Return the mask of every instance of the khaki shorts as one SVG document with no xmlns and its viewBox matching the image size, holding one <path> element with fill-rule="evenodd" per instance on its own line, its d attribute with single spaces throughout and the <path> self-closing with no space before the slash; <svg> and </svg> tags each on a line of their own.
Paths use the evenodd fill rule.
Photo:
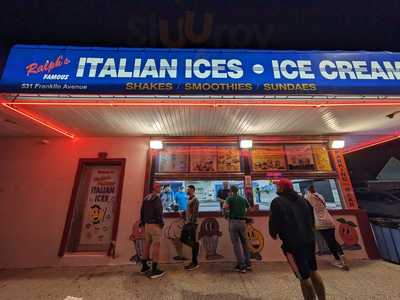
<svg viewBox="0 0 400 300">
<path fill-rule="evenodd" d="M 148 243 L 155 243 L 160 242 L 161 237 L 162 233 L 162 228 L 161 230 L 160 224 L 145 224 L 145 231 L 144 229 L 145 241 Z"/>
</svg>

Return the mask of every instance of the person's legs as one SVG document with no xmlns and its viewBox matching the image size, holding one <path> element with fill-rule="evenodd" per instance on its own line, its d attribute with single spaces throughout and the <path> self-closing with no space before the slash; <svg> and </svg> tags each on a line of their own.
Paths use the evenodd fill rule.
<svg viewBox="0 0 400 300">
<path fill-rule="evenodd" d="M 335 229 L 326 229 L 318 231 L 320 232 L 320 233 L 323 237 L 326 243 L 332 254 L 335 258 L 336 260 L 340 260 L 340 257 L 338 252 L 337 241 L 336 241 L 334 233 Z"/>
<path fill-rule="evenodd" d="M 195 241 L 197 242 L 194 242 L 194 244 L 192 248 L 192 260 L 193 264 L 198 264 L 198 260 L 199 248 L 199 242 Z"/>
<path fill-rule="evenodd" d="M 247 238 L 247 231 L 245 221 L 244 221 L 240 224 L 239 229 L 239 236 L 243 251 L 244 261 L 244 263 L 249 269 L 251 264 L 250 257 L 250 253 L 249 251 L 246 236 Z"/>
<path fill-rule="evenodd" d="M 152 243 L 152 237 L 149 226 L 151 224 L 145 224 L 144 234 L 145 238 L 143 242 L 143 251 L 142 264 L 142 268 L 140 272 L 144 274 L 150 270 L 149 265 L 148 267 L 147 262 L 149 258 L 149 254 Z"/>
<path fill-rule="evenodd" d="M 311 275 L 317 271 L 317 266 L 315 254 L 315 243 L 309 243 L 301 246 L 289 252 L 284 252 L 289 264 L 296 276 L 300 281 L 300 283 L 304 299 L 315 299 L 315 291 L 317 294 L 319 299 L 325 299 L 325 294 L 322 281 L 319 277 L 320 282 L 316 281 L 316 286 L 313 286 L 313 282 L 312 277 L 310 280 Z"/>
<path fill-rule="evenodd" d="M 243 266 L 244 264 L 244 259 L 242 253 L 240 239 L 240 226 L 238 226 L 238 222 L 235 220 L 230 220 L 229 223 L 229 229 L 230 237 L 232 244 L 234 252 L 237 262 L 238 265 Z"/>
<path fill-rule="evenodd" d="M 151 238 L 152 240 L 152 257 L 151 255 L 152 263 L 151 274 L 148 276 L 153 279 L 161 277 L 166 273 L 158 268 L 158 267 L 160 248 L 160 242 L 162 231 L 161 226 L 158 224 L 149 224 Z"/>
<path fill-rule="evenodd" d="M 319 300 L 325 300 L 325 288 L 321 277 L 317 271 L 317 264 L 315 252 L 315 243 L 310 243 L 304 247 L 306 252 L 305 255 L 306 255 L 310 272 L 309 276 L 313 285 L 314 290 Z"/>
<path fill-rule="evenodd" d="M 178 239 L 174 240 L 172 240 L 172 242 L 176 250 L 177 256 L 174 257 L 175 260 L 185 260 L 184 256 L 183 255 L 183 243 Z"/>
<path fill-rule="evenodd" d="M 152 253 L 151 257 L 153 264 L 153 270 L 157 268 L 157 263 L 159 262 L 160 244 L 161 234 L 162 234 L 160 225 L 158 224 L 149 224 L 149 227 L 151 227 L 150 234 L 151 234 L 152 242 Z"/>
<path fill-rule="evenodd" d="M 320 232 L 327 244 L 335 259 L 341 263 L 342 267 L 346 269 L 347 270 L 349 269 L 348 266 L 347 260 L 344 255 L 342 248 L 335 238 L 335 230 L 333 227 L 332 229 L 320 230 Z"/>
<path fill-rule="evenodd" d="M 198 263 L 199 244 L 197 241 L 196 235 L 197 231 L 197 226 L 195 225 L 194 224 L 191 230 L 191 238 L 192 244 L 191 242 L 192 252 L 192 263 L 197 265 Z"/>
<path fill-rule="evenodd" d="M 311 282 L 310 278 L 306 279 L 302 279 L 300 280 L 300 284 L 303 296 L 305 300 L 313 300 L 315 299 L 315 295 L 312 282 Z"/>
<path fill-rule="evenodd" d="M 325 300 L 326 298 L 326 296 L 324 284 L 321 277 L 317 271 L 313 271 L 315 272 L 311 272 L 310 278 L 315 292 L 319 300 Z"/>
<path fill-rule="evenodd" d="M 188 246 L 192 248 L 192 260 L 190 264 L 186 266 L 185 267 L 186 270 L 193 270 L 197 268 L 198 268 L 198 260 L 199 248 L 199 244 L 196 239 L 197 231 L 197 225 L 193 224 L 193 225 L 190 230 L 188 240 L 184 243 Z"/>
</svg>

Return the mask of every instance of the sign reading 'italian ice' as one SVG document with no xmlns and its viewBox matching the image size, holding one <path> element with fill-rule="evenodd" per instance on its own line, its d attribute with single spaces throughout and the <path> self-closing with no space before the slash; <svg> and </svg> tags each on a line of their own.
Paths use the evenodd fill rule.
<svg viewBox="0 0 400 300">
<path fill-rule="evenodd" d="M 131 94 L 284 94 L 292 95 L 311 94 L 400 94 L 400 54 L 385 52 L 324 52 L 266 51 L 183 49 L 179 50 L 163 49 L 94 48 L 80 47 L 37 46 L 16 45 L 12 49 L 0 81 L 1 91 L 11 92 L 66 93 L 108 93 Z"/>
</svg>

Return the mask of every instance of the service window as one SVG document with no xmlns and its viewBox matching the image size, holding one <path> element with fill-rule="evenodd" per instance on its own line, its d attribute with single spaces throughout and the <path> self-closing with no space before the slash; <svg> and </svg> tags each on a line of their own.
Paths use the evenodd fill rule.
<svg viewBox="0 0 400 300">
<path fill-rule="evenodd" d="M 187 201 L 188 197 L 186 193 L 186 188 L 190 185 L 195 186 L 196 191 L 195 193 L 200 203 L 199 210 L 201 212 L 213 212 L 221 210 L 219 198 L 225 199 L 228 193 L 228 189 L 233 185 L 237 186 L 239 190 L 239 194 L 243 195 L 243 181 L 235 180 L 168 180 L 158 181 L 161 186 L 161 191 L 160 195 L 163 206 L 164 212 L 168 212 L 181 211 L 186 209 Z"/>
<path fill-rule="evenodd" d="M 333 179 L 292 179 L 293 185 L 295 190 L 300 194 L 304 196 L 307 190 L 310 185 L 314 185 L 317 192 L 321 194 L 325 198 L 328 209 L 342 209 L 342 206 L 340 194 L 336 180 L 332 178 Z M 253 195 L 255 204 L 257 204 L 260 210 L 269 210 L 272 200 L 277 197 L 276 190 L 276 186 L 273 180 L 253 180 L 252 184 L 253 188 Z"/>
</svg>

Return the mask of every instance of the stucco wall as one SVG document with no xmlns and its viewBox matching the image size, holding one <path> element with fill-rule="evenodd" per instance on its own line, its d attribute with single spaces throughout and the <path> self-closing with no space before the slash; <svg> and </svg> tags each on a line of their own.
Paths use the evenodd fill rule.
<svg viewBox="0 0 400 300">
<path fill-rule="evenodd" d="M 128 238 L 131 233 L 133 223 L 138 220 L 144 185 L 148 142 L 148 138 L 81 138 L 74 140 L 59 138 L 50 139 L 48 144 L 42 143 L 40 138 L 0 138 L 0 268 L 30 267 L 68 265 L 90 265 L 123 264 L 128 263 L 133 253 L 133 243 Z M 109 158 L 125 158 L 126 162 L 115 259 L 102 255 L 65 255 L 62 259 L 57 256 L 61 241 L 79 158 L 96 158 L 98 152 L 107 152 Z M 230 261 L 234 259 L 226 220 L 219 217 L 214 219 L 218 224 L 220 233 L 218 238 L 201 238 L 200 260 L 207 261 L 207 249 L 216 239 L 218 243 L 216 254 L 223 255 L 217 260 Z M 267 234 L 267 216 L 254 217 L 254 227 L 265 244 L 259 251 L 262 261 L 284 260 L 279 241 L 273 241 Z M 180 235 L 177 229 L 169 230 L 169 226 L 178 220 L 174 218 L 167 218 L 162 241 L 161 261 L 166 262 L 173 262 L 172 257 L 177 254 L 168 235 Z M 366 258 L 365 240 L 361 234 L 356 216 L 338 213 L 336 219 L 342 217 L 356 225 L 353 235 L 357 235 L 360 245 L 359 249 L 351 249 L 346 251 L 350 258 Z M 184 250 L 185 256 L 190 257 L 190 251 L 185 246 Z M 343 244 L 343 239 L 337 231 L 338 239 Z M 200 223 L 204 221 L 202 216 Z"/>
<path fill-rule="evenodd" d="M 128 239 L 131 229 L 133 220 L 138 218 L 140 199 L 142 199 L 145 174 L 148 138 L 80 138 L 75 140 L 60 138 L 49 139 L 49 144 L 42 144 L 40 138 L 0 138 L 0 268 L 50 266 L 61 264 L 102 264 L 127 262 L 132 252 L 131 244 Z M 79 158 L 96 158 L 98 152 L 108 152 L 108 158 L 126 158 L 125 176 L 122 194 L 121 209 L 117 243 L 117 253 L 119 257 L 114 260 L 104 256 L 66 257 L 60 259 L 57 255 L 61 240 Z"/>
<path fill-rule="evenodd" d="M 230 240 L 227 220 L 221 217 L 214 218 L 199 218 L 198 235 L 201 247 L 199 257 L 200 261 L 235 261 L 232 245 Z M 281 248 L 281 241 L 272 239 L 267 232 L 269 216 L 257 216 L 252 218 L 253 222 L 248 229 L 250 236 L 251 251 L 254 259 L 262 261 L 285 261 Z M 361 233 L 359 223 L 356 216 L 344 212 L 335 214 L 336 226 L 336 237 L 338 241 L 342 246 L 347 257 L 351 259 L 361 259 L 368 258 L 366 250 L 364 238 Z M 161 246 L 162 250 L 160 255 L 163 262 L 173 262 L 173 258 L 177 253 L 171 240 L 179 235 L 179 219 L 175 218 L 167 218 L 165 224 Z M 323 255 L 327 254 L 327 258 L 333 259 L 330 255 L 327 246 L 317 242 L 317 250 L 321 250 Z M 209 245 L 213 243 L 216 248 L 216 253 L 222 257 L 207 258 L 207 253 L 212 252 Z M 355 226 L 353 231 L 352 226 L 344 228 L 351 230 L 347 233 L 345 230 L 341 230 L 341 224 L 338 220 L 342 222 L 352 222 Z M 191 257 L 190 248 L 184 247 L 184 253 L 187 258 Z M 213 228 L 212 232 L 201 234 L 206 228 Z"/>
</svg>

